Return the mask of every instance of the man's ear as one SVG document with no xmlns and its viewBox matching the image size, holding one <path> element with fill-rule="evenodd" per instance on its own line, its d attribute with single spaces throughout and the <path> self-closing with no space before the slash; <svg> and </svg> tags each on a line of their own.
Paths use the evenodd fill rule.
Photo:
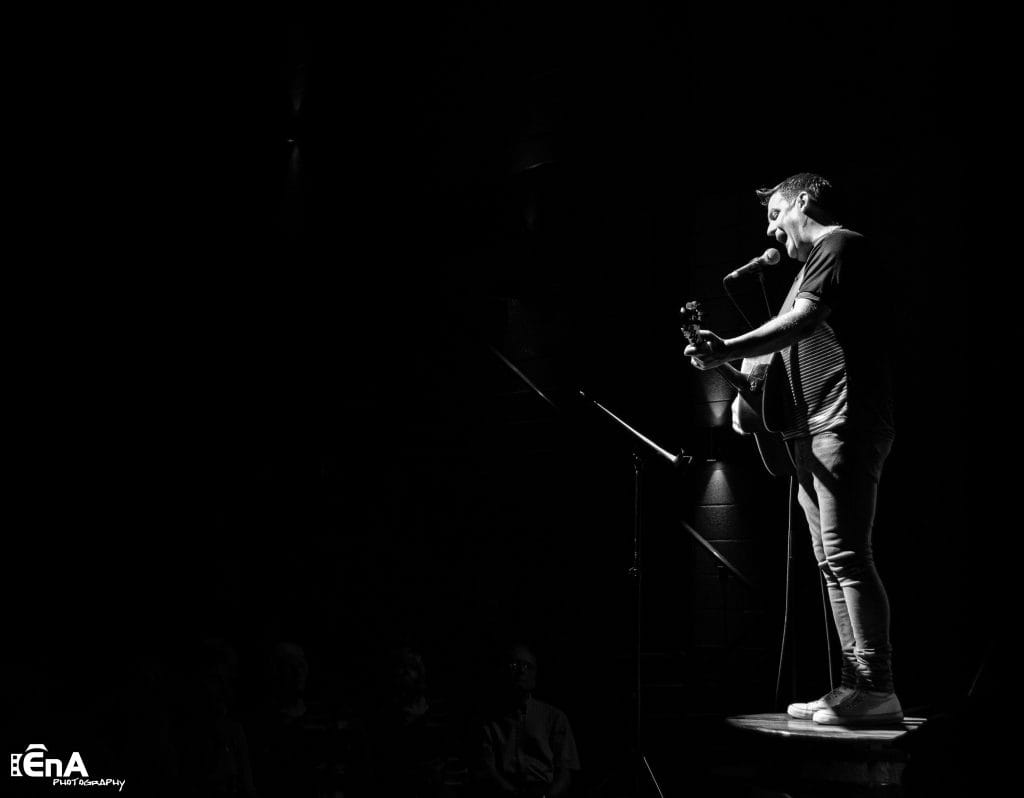
<svg viewBox="0 0 1024 798">
<path fill-rule="evenodd" d="M 811 201 L 809 194 L 805 191 L 801 191 L 797 197 L 797 208 L 803 212 L 806 212 L 807 208 Z"/>
</svg>

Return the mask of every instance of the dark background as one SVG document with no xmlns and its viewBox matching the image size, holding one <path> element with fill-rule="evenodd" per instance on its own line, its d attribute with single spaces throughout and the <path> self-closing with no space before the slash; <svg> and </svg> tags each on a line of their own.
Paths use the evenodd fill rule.
<svg viewBox="0 0 1024 798">
<path fill-rule="evenodd" d="M 652 459 L 646 471 L 643 651 L 648 748 L 683 766 L 665 778 L 678 786 L 723 714 L 773 710 L 785 569 L 785 483 L 764 476 L 750 446 L 714 419 L 729 397 L 686 365 L 675 318 L 683 300 L 704 298 L 711 328 L 738 333 L 742 321 L 721 294 L 720 277 L 767 247 L 763 211 L 751 190 L 805 169 L 830 175 L 848 194 L 848 225 L 873 237 L 886 255 L 886 291 L 902 311 L 890 338 L 899 366 L 898 439 L 882 483 L 877 555 L 893 601 L 898 689 L 905 708 L 927 714 L 962 699 L 986 656 L 995 612 L 968 520 L 965 385 L 936 377 L 963 357 L 966 281 L 952 206 L 964 173 L 955 109 L 960 41 L 951 7 L 936 5 L 925 15 L 862 4 L 843 9 L 615 6 L 452 3 L 431 7 L 348 10 L 317 19 L 91 19 L 24 22 L 15 103 L 27 146 L 11 143 L 8 158 L 20 178 L 12 221 L 24 241 L 8 270 L 13 506 L 4 570 L 9 629 L 3 695 L 13 748 L 60 737 L 83 752 L 102 735 L 93 719 L 142 662 L 180 663 L 201 639 L 222 638 L 238 651 L 242 683 L 273 641 L 296 641 L 308 652 L 311 692 L 342 707 L 371 681 L 376 657 L 400 645 L 423 653 L 431 695 L 453 725 L 469 725 L 495 648 L 512 637 L 530 639 L 541 657 L 540 694 L 568 711 L 594 784 L 628 743 L 633 475 L 630 440 L 574 397 L 582 386 L 664 445 L 696 456 L 694 468 L 674 472 Z M 787 666 L 782 692 L 820 690 L 826 680 L 813 570 L 800 525 L 797 530 L 796 674 Z M 755 594 L 723 574 L 677 522 L 689 520 L 759 585 Z M 553 410 L 498 360 L 495 349 L 517 364 L 560 406 Z M 796 269 L 786 261 L 768 276 L 776 304 Z M 744 291 L 744 308 L 763 319 L 759 293 Z"/>
</svg>

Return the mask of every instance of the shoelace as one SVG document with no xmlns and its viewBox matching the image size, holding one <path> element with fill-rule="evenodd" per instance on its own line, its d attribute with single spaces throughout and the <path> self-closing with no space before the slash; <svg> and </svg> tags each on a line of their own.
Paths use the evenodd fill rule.
<svg viewBox="0 0 1024 798">
<path fill-rule="evenodd" d="M 863 702 L 865 697 L 863 693 L 858 690 L 839 703 L 836 707 L 850 708 L 854 707 Z"/>
<path fill-rule="evenodd" d="M 856 688 L 852 688 L 844 685 L 839 685 L 833 689 L 821 699 L 824 703 L 828 704 L 833 700 L 838 702 L 844 700 L 843 696 L 846 695 L 847 691 L 852 691 L 856 692 Z M 850 696 L 846 696 L 848 699 Z"/>
<path fill-rule="evenodd" d="M 870 698 L 874 700 L 883 701 L 889 697 L 883 696 L 869 696 L 864 690 L 856 690 L 854 694 L 841 701 L 835 708 L 841 707 L 845 708 L 854 707 L 866 701 Z"/>
</svg>

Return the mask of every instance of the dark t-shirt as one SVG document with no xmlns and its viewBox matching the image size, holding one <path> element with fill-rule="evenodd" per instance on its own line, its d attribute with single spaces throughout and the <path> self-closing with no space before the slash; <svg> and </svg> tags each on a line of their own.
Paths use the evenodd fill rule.
<svg viewBox="0 0 1024 798">
<path fill-rule="evenodd" d="M 818 240 L 795 279 L 782 310 L 788 312 L 799 297 L 827 304 L 831 314 L 808 335 L 781 352 L 788 381 L 788 397 L 782 434 L 785 439 L 808 436 L 845 426 L 861 431 L 893 432 L 892 386 L 886 334 L 891 328 L 891 313 L 881 263 L 862 234 L 840 228 Z"/>
</svg>

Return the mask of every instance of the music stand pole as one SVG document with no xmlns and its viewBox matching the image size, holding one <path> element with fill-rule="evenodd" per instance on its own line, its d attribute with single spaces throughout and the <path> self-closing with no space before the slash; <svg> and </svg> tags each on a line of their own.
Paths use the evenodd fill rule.
<svg viewBox="0 0 1024 798">
<path fill-rule="evenodd" d="M 635 447 L 633 453 L 634 477 L 633 549 L 631 564 L 628 571 L 633 590 L 635 616 L 634 620 L 632 654 L 633 724 L 630 756 L 632 760 L 634 796 L 640 796 L 640 783 L 646 773 L 660 798 L 665 797 L 642 748 L 641 689 L 640 649 L 641 645 L 642 597 L 641 535 L 642 523 L 642 475 L 644 463 L 643 448 L 653 452 L 674 466 L 691 463 L 693 458 L 681 450 L 675 455 L 661 447 L 635 429 L 598 402 L 586 396 L 582 390 L 579 395 L 631 434 L 635 440 L 644 445 Z"/>
</svg>

